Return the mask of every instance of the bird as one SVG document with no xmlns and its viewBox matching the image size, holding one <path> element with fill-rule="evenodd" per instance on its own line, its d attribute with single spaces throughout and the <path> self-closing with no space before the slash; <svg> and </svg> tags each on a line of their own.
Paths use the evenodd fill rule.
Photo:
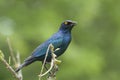
<svg viewBox="0 0 120 80">
<path fill-rule="evenodd" d="M 27 57 L 24 61 L 15 71 L 16 72 L 20 71 L 23 67 L 27 66 L 36 61 L 40 61 L 43 62 L 45 57 L 48 46 L 51 44 L 54 46 L 54 50 L 55 49 L 59 48 L 60 49 L 54 52 L 56 56 L 57 57 L 58 57 L 63 54 L 66 50 L 70 43 L 72 38 L 71 35 L 71 31 L 76 24 L 77 24 L 76 21 L 69 20 L 65 20 L 65 21 L 61 23 L 60 27 L 57 32 L 53 34 L 50 38 L 36 48 L 29 57 Z M 51 62 L 52 56 L 51 57 L 51 53 L 49 50 L 48 55 L 46 59 L 46 62 Z"/>
</svg>

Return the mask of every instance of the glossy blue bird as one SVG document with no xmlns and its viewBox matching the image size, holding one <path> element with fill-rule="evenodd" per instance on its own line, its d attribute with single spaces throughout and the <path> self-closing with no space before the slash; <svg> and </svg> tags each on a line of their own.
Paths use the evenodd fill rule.
<svg viewBox="0 0 120 80">
<path fill-rule="evenodd" d="M 46 41 L 37 47 L 32 53 L 32 55 L 27 58 L 24 62 L 24 63 L 19 66 L 16 70 L 16 72 L 17 72 L 25 66 L 26 66 L 36 61 L 42 61 L 43 63 L 46 53 L 46 52 L 50 43 L 51 44 L 54 46 L 54 50 L 55 49 L 59 48 L 59 50 L 55 51 L 56 56 L 58 57 L 64 53 L 68 46 L 71 41 L 71 32 L 72 28 L 76 25 L 76 22 L 75 21 L 67 20 L 63 22 L 60 27 L 58 31 L 53 35 L 52 36 L 51 38 L 50 38 Z M 48 55 L 46 61 L 49 62 L 51 61 L 51 53 L 49 50 Z"/>
</svg>

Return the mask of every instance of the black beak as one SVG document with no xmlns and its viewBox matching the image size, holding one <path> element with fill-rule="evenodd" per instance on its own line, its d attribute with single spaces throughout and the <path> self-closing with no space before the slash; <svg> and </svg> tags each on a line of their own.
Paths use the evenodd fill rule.
<svg viewBox="0 0 120 80">
<path fill-rule="evenodd" d="M 72 24 L 70 25 L 75 26 L 77 25 L 77 22 L 76 21 L 72 21 Z"/>
</svg>

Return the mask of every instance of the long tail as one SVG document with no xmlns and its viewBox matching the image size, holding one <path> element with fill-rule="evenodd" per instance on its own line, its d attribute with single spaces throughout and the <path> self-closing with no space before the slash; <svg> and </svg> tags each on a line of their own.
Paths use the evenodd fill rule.
<svg viewBox="0 0 120 80">
<path fill-rule="evenodd" d="M 34 62 L 35 60 L 36 62 L 36 58 L 35 58 L 31 56 L 27 58 L 24 62 L 24 63 L 19 66 L 19 67 L 14 71 L 17 72 L 23 68 L 24 67 Z"/>
</svg>

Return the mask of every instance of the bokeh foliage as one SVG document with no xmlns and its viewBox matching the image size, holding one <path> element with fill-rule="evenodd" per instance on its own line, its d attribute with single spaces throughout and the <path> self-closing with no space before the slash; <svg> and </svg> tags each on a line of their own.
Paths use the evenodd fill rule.
<svg viewBox="0 0 120 80">
<path fill-rule="evenodd" d="M 69 19 L 74 20 L 78 22 L 78 25 L 73 29 L 72 34 L 73 37 L 72 42 L 67 50 L 64 55 L 58 58 L 62 60 L 62 63 L 59 68 L 60 68 L 59 72 L 57 74 L 57 79 L 60 80 L 120 80 L 120 0 L 0 0 L 0 48 L 5 54 L 7 61 L 10 54 L 7 43 L 6 44 L 6 39 L 8 36 L 11 40 L 12 45 L 15 54 L 18 50 L 20 53 L 22 62 L 36 47 L 47 39 L 54 33 L 58 30 L 59 27 L 61 22 L 67 19 Z M 39 74 L 41 67 L 41 62 L 37 62 L 23 69 L 24 80 L 38 80 L 37 74 L 38 75 Z M 10 73 L 6 69 L 0 61 L 0 79 L 5 80 L 13 80 L 13 78 Z"/>
</svg>

